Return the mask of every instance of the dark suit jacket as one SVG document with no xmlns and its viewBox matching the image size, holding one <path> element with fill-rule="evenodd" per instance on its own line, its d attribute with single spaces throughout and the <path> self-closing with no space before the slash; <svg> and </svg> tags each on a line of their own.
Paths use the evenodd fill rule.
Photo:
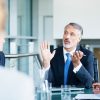
<svg viewBox="0 0 100 100">
<path fill-rule="evenodd" d="M 1 50 L 0 53 L 0 66 L 4 67 L 5 65 L 5 56 L 3 52 Z"/>
<path fill-rule="evenodd" d="M 84 87 L 89 88 L 92 86 L 92 83 L 94 79 L 93 80 L 94 76 L 94 69 L 93 65 L 94 59 L 93 53 L 86 49 L 80 46 L 78 46 L 77 49 L 78 50 L 82 51 L 86 56 L 83 56 L 83 58 L 81 60 L 82 65 L 79 71 L 75 74 L 73 71 L 73 66 L 72 62 L 71 62 L 68 73 L 68 81 L 67 85 L 71 85 L 80 86 Z M 59 87 L 64 84 L 64 67 L 65 63 L 63 53 L 63 47 L 60 47 L 56 49 L 56 52 L 54 58 L 51 60 L 50 64 L 51 64 L 48 76 L 48 81 L 52 83 L 53 87 Z"/>
</svg>

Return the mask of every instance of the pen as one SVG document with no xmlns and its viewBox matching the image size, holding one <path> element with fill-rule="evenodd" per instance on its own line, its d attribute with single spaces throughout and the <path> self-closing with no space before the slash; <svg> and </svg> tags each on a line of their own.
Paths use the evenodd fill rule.
<svg viewBox="0 0 100 100">
<path fill-rule="evenodd" d="M 85 56 L 87 55 L 82 55 Z"/>
</svg>

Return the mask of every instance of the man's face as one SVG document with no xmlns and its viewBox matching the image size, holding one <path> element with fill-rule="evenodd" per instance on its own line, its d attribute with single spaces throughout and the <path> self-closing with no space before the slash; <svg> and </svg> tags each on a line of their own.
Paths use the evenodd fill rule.
<svg viewBox="0 0 100 100">
<path fill-rule="evenodd" d="M 5 25 L 7 12 L 6 11 L 5 0 L 0 0 L 0 32 L 4 31 L 5 29 Z"/>
<path fill-rule="evenodd" d="M 73 50 L 77 45 L 80 41 L 80 34 L 81 34 L 79 30 L 74 28 L 74 27 L 70 25 L 66 27 L 65 26 L 63 37 L 63 45 L 65 49 L 69 49 Z"/>
</svg>

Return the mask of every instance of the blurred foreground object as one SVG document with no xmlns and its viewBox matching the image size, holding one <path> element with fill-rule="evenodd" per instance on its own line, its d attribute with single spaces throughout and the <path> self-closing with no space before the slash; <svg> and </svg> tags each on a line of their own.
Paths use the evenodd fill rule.
<svg viewBox="0 0 100 100">
<path fill-rule="evenodd" d="M 0 68 L 0 100 L 34 100 L 34 91 L 33 82 L 31 78 L 26 75 L 23 74 L 19 72 L 6 69 L 2 68 Z"/>
</svg>

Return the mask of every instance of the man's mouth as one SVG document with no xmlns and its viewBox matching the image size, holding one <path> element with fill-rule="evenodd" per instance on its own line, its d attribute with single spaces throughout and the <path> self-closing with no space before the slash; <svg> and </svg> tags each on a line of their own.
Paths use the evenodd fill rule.
<svg viewBox="0 0 100 100">
<path fill-rule="evenodd" d="M 70 44 L 70 41 L 66 40 L 64 40 L 65 45 L 66 44 Z"/>
</svg>

